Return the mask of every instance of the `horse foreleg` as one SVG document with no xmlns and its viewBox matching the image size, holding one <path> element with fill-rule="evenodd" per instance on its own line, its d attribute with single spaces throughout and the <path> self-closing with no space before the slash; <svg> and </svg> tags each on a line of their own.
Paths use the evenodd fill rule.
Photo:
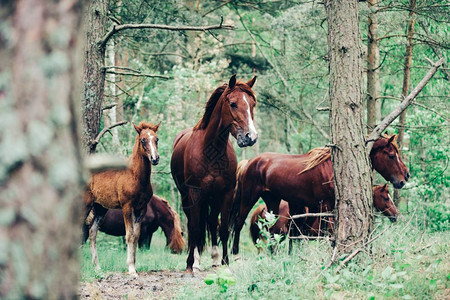
<svg viewBox="0 0 450 300">
<path fill-rule="evenodd" d="M 241 205 L 240 206 L 239 212 L 234 222 L 233 230 L 234 234 L 234 238 L 232 252 L 233 255 L 237 255 L 239 252 L 239 247 L 240 233 L 242 229 L 246 219 L 251 210 L 256 203 L 260 196 L 259 191 L 246 191 L 242 190 L 241 197 L 235 199 L 234 201 L 240 201 Z"/>
<path fill-rule="evenodd" d="M 220 266 L 220 262 L 217 238 L 218 223 L 219 207 L 215 202 L 211 206 L 211 211 L 208 217 L 208 229 L 210 233 L 212 247 L 211 250 L 211 257 L 213 261 L 212 264 L 213 267 L 217 267 Z"/>
<path fill-rule="evenodd" d="M 136 271 L 135 264 L 135 260 L 137 241 L 139 237 L 140 231 L 140 218 L 136 218 L 135 212 L 132 207 L 123 207 L 123 213 L 126 232 L 127 254 L 127 262 L 129 275 L 137 277 L 138 276 Z"/>
<path fill-rule="evenodd" d="M 221 215 L 220 232 L 219 232 L 223 250 L 222 257 L 222 264 L 229 264 L 228 252 L 227 245 L 228 247 L 229 230 L 229 226 L 230 214 L 232 206 L 233 196 L 233 191 L 229 191 L 224 197 L 224 200 L 222 204 L 221 211 Z"/>
</svg>

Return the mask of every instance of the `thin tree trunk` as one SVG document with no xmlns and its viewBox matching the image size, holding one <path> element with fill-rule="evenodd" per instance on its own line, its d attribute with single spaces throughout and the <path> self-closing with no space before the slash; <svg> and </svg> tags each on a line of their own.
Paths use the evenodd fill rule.
<svg viewBox="0 0 450 300">
<path fill-rule="evenodd" d="M 403 81 L 402 94 L 403 98 L 407 96 L 409 92 L 411 75 L 411 70 L 413 47 L 414 28 L 415 22 L 415 18 L 416 0 L 410 0 L 410 11 L 409 15 L 410 19 L 408 26 L 407 39 L 407 43 L 405 57 L 404 74 Z M 403 148 L 404 144 L 405 126 L 406 116 L 407 110 L 404 110 L 401 114 L 399 120 L 399 129 L 398 133 L 397 142 L 399 146 L 399 151 L 401 155 Z M 399 190 L 394 190 L 394 203 L 398 206 L 401 199 L 400 192 Z"/>
<path fill-rule="evenodd" d="M 103 37 L 107 29 L 107 22 L 108 0 L 93 0 L 88 2 L 89 4 L 86 11 L 85 21 L 86 27 L 86 48 L 84 52 L 85 56 L 84 67 L 84 91 L 82 99 L 83 119 L 83 123 L 82 141 L 86 151 L 93 154 L 96 150 L 96 144 L 91 144 L 99 132 L 100 126 L 100 120 L 102 113 L 102 106 L 105 82 L 105 69 L 103 68 L 105 64 L 105 46 L 97 44 Z"/>
<path fill-rule="evenodd" d="M 51 1 L 16 0 L 0 2 L 0 17 L 2 24 L 0 35 L 0 101 L 1 105 L 0 114 L 0 213 L 0 299 L 76 299 L 79 276 L 78 253 L 80 238 L 82 169 L 81 154 L 79 147 L 78 112 L 82 73 L 80 69 L 83 38 L 81 32 L 82 1 L 71 0 Z"/>
<path fill-rule="evenodd" d="M 363 120 L 364 110 L 364 104 L 362 98 L 362 54 L 358 18 L 358 0 L 327 0 L 326 6 L 328 25 L 328 39 L 330 63 L 330 119 L 332 158 L 334 177 L 337 215 L 336 220 L 336 245 L 339 253 L 349 253 L 365 243 L 372 228 L 371 206 L 372 200 L 371 173 L 368 155 L 365 148 Z"/>
<path fill-rule="evenodd" d="M 368 29 L 367 62 L 367 125 L 369 134 L 375 127 L 380 118 L 381 115 L 380 110 L 380 103 L 379 99 L 380 91 L 379 68 L 379 49 L 377 43 L 377 26 L 378 28 L 376 13 L 378 0 L 369 0 L 368 4 L 370 11 L 368 19 Z"/>
</svg>

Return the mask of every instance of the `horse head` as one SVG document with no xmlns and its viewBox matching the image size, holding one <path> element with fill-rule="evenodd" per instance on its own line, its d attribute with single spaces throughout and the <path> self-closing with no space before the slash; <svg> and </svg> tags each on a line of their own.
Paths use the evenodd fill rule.
<svg viewBox="0 0 450 300">
<path fill-rule="evenodd" d="M 140 146 L 139 150 L 140 154 L 148 158 L 152 165 L 158 165 L 160 157 L 158 153 L 158 138 L 156 134 L 160 124 L 154 125 L 150 123 L 142 122 L 137 126 L 133 122 L 133 125 L 139 136 Z"/>
<path fill-rule="evenodd" d="M 223 111 L 222 119 L 223 117 L 224 124 L 231 125 L 231 133 L 236 139 L 239 147 L 251 146 L 257 142 L 258 134 L 253 121 L 253 110 L 256 105 L 256 98 L 251 88 L 252 88 L 256 80 L 256 76 L 254 77 L 246 83 L 238 82 L 236 80 L 236 75 L 233 75 L 230 79 L 227 87 L 222 96 L 227 98 L 224 102 Z"/>
<path fill-rule="evenodd" d="M 373 187 L 373 200 L 375 208 L 389 218 L 391 222 L 395 222 L 399 213 L 391 197 L 390 196 L 387 184 Z"/>
<path fill-rule="evenodd" d="M 398 147 L 396 143 L 396 137 L 397 136 L 393 135 L 389 137 L 382 137 L 375 142 L 372 149 L 370 153 L 370 157 L 373 167 L 376 171 L 382 175 L 385 180 L 392 182 L 395 188 L 400 189 L 403 187 L 408 180 L 410 176 L 409 170 L 403 162 L 399 154 Z"/>
</svg>

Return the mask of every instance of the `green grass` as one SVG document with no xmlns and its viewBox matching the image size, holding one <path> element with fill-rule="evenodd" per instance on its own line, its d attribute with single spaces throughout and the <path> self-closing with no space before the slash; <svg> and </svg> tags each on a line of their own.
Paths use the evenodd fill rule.
<svg viewBox="0 0 450 300">
<path fill-rule="evenodd" d="M 240 260 L 231 262 L 229 268 L 236 283 L 231 284 L 226 283 L 206 285 L 200 289 L 187 285 L 181 286 L 177 297 L 181 299 L 209 299 L 214 298 L 237 299 L 369 299 L 448 299 L 450 295 L 450 276 L 449 231 L 432 233 L 421 231 L 413 226 L 407 216 L 403 216 L 397 223 L 391 225 L 387 220 L 378 219 L 376 223 L 378 233 L 387 226 L 391 227 L 373 243 L 370 253 L 361 252 L 338 273 L 334 273 L 336 266 L 327 268 L 333 251 L 327 241 L 295 242 L 292 255 L 287 254 L 287 242 L 283 242 L 276 256 L 264 252 L 259 255 L 250 241 L 245 226 L 242 238 Z M 166 250 L 164 237 L 160 234 L 156 234 L 150 251 L 138 251 L 137 262 L 137 271 L 164 270 L 184 270 L 185 266 L 186 253 L 175 255 Z M 98 245 L 100 263 L 104 272 L 126 272 L 126 253 L 120 239 L 100 234 Z M 95 273 L 90 262 L 89 246 L 85 244 L 82 248 L 82 281 L 91 281 L 104 275 Z M 208 253 L 202 255 L 201 266 L 208 268 L 211 263 Z M 214 273 L 219 271 L 209 270 Z"/>
</svg>

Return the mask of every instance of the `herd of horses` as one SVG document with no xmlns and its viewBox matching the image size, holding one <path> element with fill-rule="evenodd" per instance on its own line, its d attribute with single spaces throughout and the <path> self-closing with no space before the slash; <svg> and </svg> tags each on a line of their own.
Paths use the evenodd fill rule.
<svg viewBox="0 0 450 300">
<path fill-rule="evenodd" d="M 171 162 L 171 174 L 181 195 L 183 210 L 187 218 L 188 243 L 187 272 L 197 272 L 200 268 L 200 255 L 205 247 L 207 231 L 210 237 L 213 266 L 228 264 L 228 241 L 231 228 L 235 235 L 231 253 L 238 254 L 240 233 L 250 211 L 261 197 L 267 206 L 257 208 L 252 218 L 251 232 L 255 242 L 259 235 L 259 230 L 255 231 L 254 223 L 269 210 L 280 217 L 269 232 L 287 234 L 290 215 L 299 213 L 330 212 L 334 209 L 335 201 L 330 148 L 316 148 L 303 155 L 264 153 L 238 165 L 236 155 L 230 139 L 230 135 L 235 138 L 239 147 L 253 146 L 259 137 L 253 121 L 253 111 L 256 104 L 256 97 L 252 89 L 257 77 L 245 82 L 237 81 L 234 74 L 228 82 L 215 90 L 207 102 L 203 116 L 193 128 L 185 129 L 175 137 Z M 93 265 L 100 269 L 96 246 L 96 238 L 98 230 L 114 235 L 125 236 L 127 248 L 127 261 L 129 274 L 136 277 L 135 258 L 137 244 L 149 246 L 153 232 L 160 226 L 166 235 L 168 247 L 178 254 L 185 248 L 179 217 L 170 207 L 167 201 L 153 194 L 151 183 L 151 166 L 159 163 L 157 130 L 160 126 L 142 121 L 139 125 L 133 125 L 137 133 L 128 169 L 124 170 L 110 170 L 93 174 L 85 193 L 84 201 L 86 208 L 84 223 L 85 241 L 89 235 Z M 401 160 L 394 136 L 378 138 L 370 153 L 371 166 L 396 188 L 402 188 L 410 176 L 407 168 Z M 385 185 L 374 188 L 374 207 L 394 221 L 399 214 Z M 326 222 L 329 233 L 333 231 L 333 221 L 309 217 L 296 224 L 306 234 L 321 234 Z M 222 245 L 222 260 L 219 255 L 218 236 Z"/>
</svg>

